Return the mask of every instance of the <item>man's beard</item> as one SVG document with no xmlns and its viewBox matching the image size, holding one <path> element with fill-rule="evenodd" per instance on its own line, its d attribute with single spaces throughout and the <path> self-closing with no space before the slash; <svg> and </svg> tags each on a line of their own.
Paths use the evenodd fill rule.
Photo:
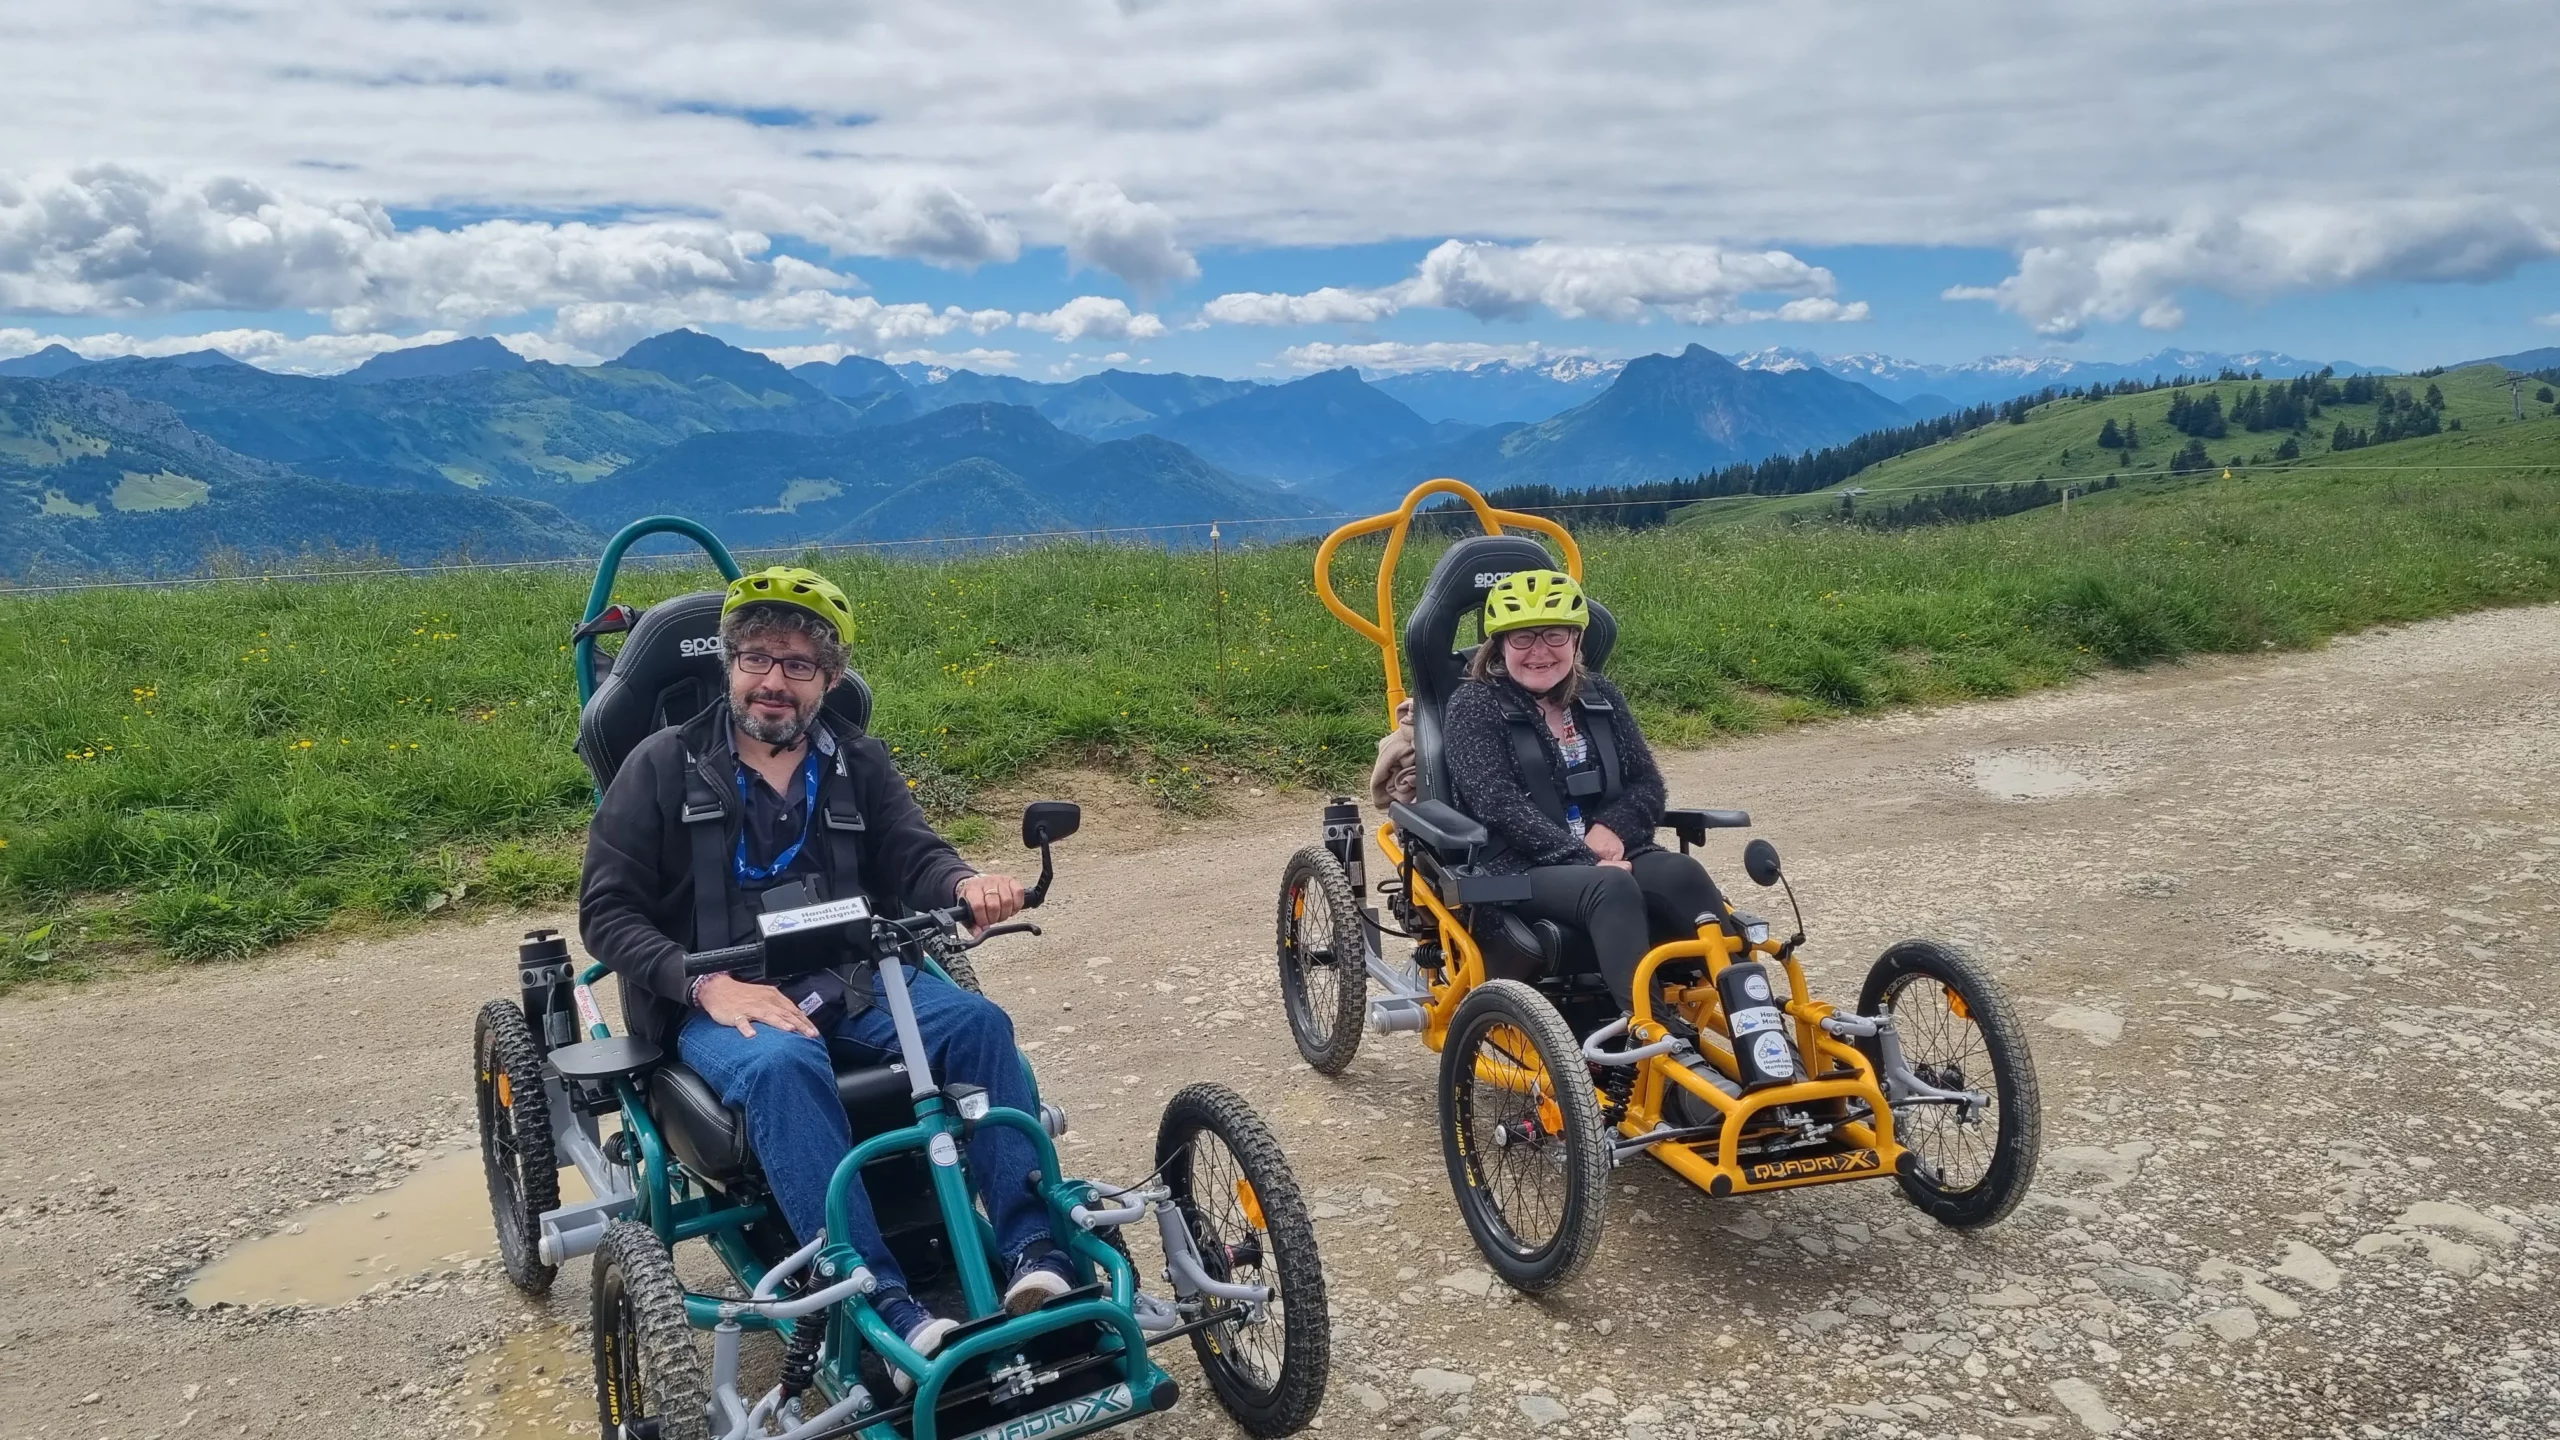
<svg viewBox="0 0 2560 1440">
<path fill-rule="evenodd" d="M 811 729 L 820 707 L 814 704 L 803 707 L 795 697 L 786 692 L 757 691 L 750 694 L 742 701 L 733 697 L 731 704 L 733 719 L 740 730 L 752 738 L 770 745 L 778 751 L 792 747 Z M 788 719 L 770 720 L 755 713 L 753 706 L 758 699 L 792 706 L 793 712 Z"/>
</svg>

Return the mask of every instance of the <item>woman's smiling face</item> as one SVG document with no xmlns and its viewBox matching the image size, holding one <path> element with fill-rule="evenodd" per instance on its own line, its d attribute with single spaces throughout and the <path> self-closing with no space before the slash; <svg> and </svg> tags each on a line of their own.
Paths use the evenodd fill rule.
<svg viewBox="0 0 2560 1440">
<path fill-rule="evenodd" d="M 1502 657 L 1507 673 L 1527 690 L 1542 696 L 1569 677 L 1579 653 L 1581 629 L 1570 626 L 1547 626 L 1505 632 L 1498 638 L 1503 647 Z"/>
</svg>

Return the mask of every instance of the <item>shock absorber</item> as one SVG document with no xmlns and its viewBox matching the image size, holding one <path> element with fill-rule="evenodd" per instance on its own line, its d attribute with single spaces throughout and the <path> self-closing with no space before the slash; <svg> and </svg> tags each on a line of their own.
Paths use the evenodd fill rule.
<svg viewBox="0 0 2560 1440">
<path fill-rule="evenodd" d="M 829 1328 L 830 1311 L 822 1309 L 797 1321 L 782 1365 L 780 1377 L 781 1400 L 786 1403 L 805 1392 L 811 1385 Z"/>
<path fill-rule="evenodd" d="M 1365 897 L 1366 887 L 1360 811 L 1357 802 L 1350 796 L 1333 796 L 1328 802 L 1323 815 L 1323 836 L 1326 847 L 1341 864 L 1348 878 L 1355 898 Z"/>
<path fill-rule="evenodd" d="M 581 1039 L 572 998 L 575 970 L 566 942 L 554 930 L 538 929 L 526 933 L 519 947 L 519 968 L 523 1007 L 531 1033 L 545 1052 L 575 1043 Z"/>
<path fill-rule="evenodd" d="M 1611 1119 L 1623 1114 L 1631 1098 L 1636 1066 L 1631 1065 L 1610 1065 L 1593 1067 L 1595 1086 Z"/>
</svg>

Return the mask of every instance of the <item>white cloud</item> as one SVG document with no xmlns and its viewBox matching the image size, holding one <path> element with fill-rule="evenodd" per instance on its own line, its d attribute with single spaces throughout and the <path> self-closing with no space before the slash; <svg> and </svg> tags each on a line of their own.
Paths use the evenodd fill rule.
<svg viewBox="0 0 2560 1440">
<path fill-rule="evenodd" d="M 1488 365 L 1533 366 L 1588 354 L 1580 350 L 1556 350 L 1537 343 L 1505 344 L 1435 341 L 1418 343 L 1382 342 L 1347 344 L 1316 342 L 1289 347 L 1280 352 L 1279 361 L 1288 368 L 1311 372 L 1351 366 L 1370 373 L 1403 373 L 1438 370 L 1472 370 Z"/>
<path fill-rule="evenodd" d="M 1146 341 L 1160 338 L 1168 332 L 1160 318 L 1152 313 L 1133 313 L 1127 303 L 1115 297 L 1076 296 L 1052 312 L 1043 313 L 1025 312 L 1012 317 L 1014 325 L 1050 335 L 1063 344 L 1090 338 L 1115 341 Z"/>
<path fill-rule="evenodd" d="M 175 335 L 139 336 L 110 332 L 80 336 L 42 333 L 27 327 L 0 328 L 0 358 L 28 354 L 58 343 L 91 360 L 131 356 L 159 357 L 214 350 L 246 363 L 287 374 L 326 375 L 349 369 L 378 354 L 415 346 L 444 343 L 461 337 L 458 332 L 440 330 L 404 336 L 377 333 L 292 336 L 267 328 L 239 328 Z"/>
<path fill-rule="evenodd" d="M 1787 236 L 1791 243 L 2017 243 L 2033 210 L 2056 203 L 2130 205 L 2151 214 L 2236 213 L 2256 203 L 2550 194 L 2549 48 L 2519 37 L 2512 0 L 2342 0 L 2318 10 L 2177 0 L 2136 7 L 2058 7 L 2035 0 L 1705 7 L 1655 0 L 1591 7 L 1422 0 L 1202 0 L 1189 4 L 837 6 L 752 2 L 718 8 L 571 0 L 537 6 L 227 6 L 211 12 L 141 0 L 89 0 L 13 16 L 9 106 L 0 107 L 0 153 L 25 166 L 67 166 L 105 155 L 245 173 L 266 183 L 333 176 L 396 207 L 458 205 L 512 214 L 638 210 L 719 215 L 742 189 L 851 216 L 849 244 L 904 244 L 966 260 L 1002 253 L 998 227 L 1047 225 L 1039 199 L 1064 176 L 1103 175 L 1166 210 L 1192 244 L 1346 244 L 1432 233 L 1593 241 Z M 928 198 L 964 194 L 985 228 Z"/>
<path fill-rule="evenodd" d="M 397 226 L 382 206 L 356 201 L 323 202 L 284 194 L 232 176 L 175 181 L 114 165 L 14 180 L 0 178 L 0 311 L 90 315 L 231 309 L 319 311 L 346 332 L 417 321 L 463 326 L 561 304 L 760 292 L 779 283 L 766 236 L 705 221 L 676 220 L 597 224 L 492 220 L 450 229 Z"/>
<path fill-rule="evenodd" d="M 1063 181 L 1043 193 L 1040 201 L 1065 224 L 1067 256 L 1074 267 L 1100 269 L 1123 279 L 1143 296 L 1155 295 L 1199 277 L 1200 269 L 1195 257 L 1178 243 L 1172 217 L 1158 205 L 1131 201 L 1117 185 L 1100 180 Z"/>
<path fill-rule="evenodd" d="M 2022 256 L 2003 301 L 2045 322 L 2116 311 L 2170 323 L 2178 289 L 2255 285 L 2247 266 L 2145 260 L 2142 243 L 2293 206 L 2385 211 L 2419 195 L 2453 207 L 2560 206 L 2548 130 L 2551 47 L 2519 38 L 2512 0 L 2341 0 L 2313 11 L 2210 0 L 2058 7 L 2038 0 L 1708 7 L 1644 0 L 1596 8 L 1476 0 L 1200 0 L 1187 4 L 816 6 L 759 0 L 718 8 L 580 0 L 533 6 L 169 6 L 154 0 L 90 0 L 13 12 L 0 157 L 59 176 L 117 157 L 301 198 L 236 233 L 219 196 L 200 196 L 202 215 L 79 239 L 51 228 L 41 268 L 0 220 L 0 311 L 111 313 L 195 304 L 340 310 L 339 326 L 482 327 L 530 294 L 645 304 L 671 284 L 742 295 L 804 288 L 756 238 L 798 236 L 839 255 L 892 254 L 963 267 L 1012 259 L 1028 235 L 1121 276 L 1178 276 L 1192 248 L 1375 243 L 1436 234 L 1597 246 L 1999 245 Z M 2132 210 L 2116 252 L 2051 230 L 2039 212 L 2056 205 Z M 1046 200 L 1078 176 L 1112 177 L 1095 225 Z M 587 216 L 584 228 L 515 221 L 410 225 L 418 211 L 465 216 Z M 2204 277 L 2116 284 L 2116 267 Z M 1342 301 L 1293 299 L 1341 324 Z M 1601 314 L 1636 291 L 1603 287 Z"/>
<path fill-rule="evenodd" d="M 1219 295 L 1202 306 L 1203 320 L 1229 324 L 1271 326 L 1291 326 L 1328 323 L 1371 323 L 1392 315 L 1403 307 L 1394 290 L 1354 291 L 1332 286 L 1301 294 L 1238 292 Z"/>
<path fill-rule="evenodd" d="M 1525 318 L 1541 310 L 1560 318 L 1640 322 L 1660 313 L 1692 325 L 1765 320 L 1837 321 L 1865 319 L 1865 303 L 1838 303 L 1833 273 L 1780 250 L 1732 251 L 1709 245 L 1579 245 L 1542 241 L 1520 246 L 1448 239 L 1427 254 L 1412 277 L 1395 285 L 1360 291 L 1331 288 L 1297 295 L 1242 292 L 1219 296 L 1203 307 L 1203 318 L 1224 323 L 1262 325 L 1371 322 L 1410 309 L 1454 309 L 1488 320 Z M 1741 302 L 1750 295 L 1791 295 L 1797 298 L 1774 309 L 1752 309 Z"/>
<path fill-rule="evenodd" d="M 911 180 L 870 198 L 849 216 L 824 203 L 790 204 L 757 191 L 740 192 L 730 197 L 723 210 L 741 223 L 805 238 L 827 246 L 833 254 L 904 256 L 954 268 L 1009 262 L 1020 255 L 1020 237 L 1010 226 L 989 219 L 976 205 L 946 184 Z"/>
<path fill-rule="evenodd" d="M 2536 317 L 2535 323 L 2546 326 L 2560 327 L 2560 312 L 2556 312 Z"/>
<path fill-rule="evenodd" d="M 890 351 L 879 356 L 883 361 L 892 365 L 914 363 L 944 369 L 1008 372 L 1018 368 L 1021 357 L 1016 351 L 988 348 L 971 348 L 954 352 L 920 349 Z"/>
<path fill-rule="evenodd" d="M 1946 299 L 1989 301 L 2053 336 L 2073 336 L 2090 322 L 2135 319 L 2150 329 L 2174 329 L 2185 321 L 2179 293 L 2197 288 L 2257 301 L 2289 292 L 2398 281 L 2447 282 L 2498 280 L 2525 263 L 2560 255 L 2560 232 L 2521 207 L 2497 203 L 2404 201 L 2390 204 L 2338 205 L 2289 204 L 2254 207 L 2233 218 L 2199 216 L 2171 224 L 2144 224 L 2090 212 L 2052 212 L 2037 218 L 2043 237 L 2021 250 L 2016 273 L 1992 287 L 1950 287 Z"/>
</svg>

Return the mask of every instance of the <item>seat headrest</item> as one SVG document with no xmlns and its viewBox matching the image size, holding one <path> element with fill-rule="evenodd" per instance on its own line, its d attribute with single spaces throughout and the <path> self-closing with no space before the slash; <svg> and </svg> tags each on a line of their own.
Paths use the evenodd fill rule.
<svg viewBox="0 0 2560 1440">
<path fill-rule="evenodd" d="M 1405 625 L 1403 637 L 1408 689 L 1414 699 L 1419 789 L 1423 797 L 1455 803 L 1447 777 L 1439 718 L 1442 707 L 1463 679 L 1476 645 L 1461 639 L 1481 640 L 1480 632 L 1468 626 L 1469 617 L 1481 617 L 1486 592 L 1506 576 L 1520 570 L 1561 568 L 1542 543 L 1523 535 L 1472 535 L 1454 543 L 1435 565 Z M 1615 643 L 1615 619 L 1598 601 L 1590 601 L 1582 651 L 1586 665 L 1595 671 L 1603 668 Z"/>
<path fill-rule="evenodd" d="M 1520 570 L 1561 568 L 1543 544 L 1525 535 L 1473 535 L 1454 543 L 1435 565 L 1404 627 L 1404 644 L 1409 690 L 1415 695 L 1417 708 L 1437 708 L 1462 680 L 1474 643 L 1482 637 L 1466 623 L 1482 613 L 1486 593 L 1503 578 Z M 1582 649 L 1586 665 L 1596 671 L 1604 667 L 1615 640 L 1615 617 L 1593 600 Z"/>
<path fill-rule="evenodd" d="M 726 680 L 718 631 L 725 590 L 705 590 L 676 597 L 644 609 L 580 715 L 577 749 L 601 793 L 625 759 L 648 736 L 671 725 L 681 725 L 724 697 Z M 827 712 L 861 730 L 868 730 L 872 696 L 861 675 L 850 670 L 825 701 Z"/>
</svg>

